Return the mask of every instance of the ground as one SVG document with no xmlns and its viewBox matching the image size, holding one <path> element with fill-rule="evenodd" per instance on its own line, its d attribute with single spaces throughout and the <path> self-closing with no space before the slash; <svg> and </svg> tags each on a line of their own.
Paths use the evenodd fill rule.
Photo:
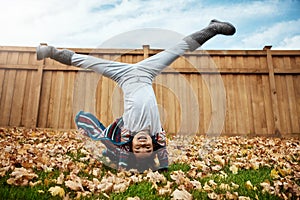
<svg viewBox="0 0 300 200">
<path fill-rule="evenodd" d="M 4 199 L 132 199 L 300 199 L 300 140 L 296 138 L 234 137 L 221 137 L 209 138 L 205 136 L 169 137 L 168 142 L 168 149 L 170 160 L 169 171 L 162 171 L 138 173 L 134 170 L 128 171 L 118 171 L 103 164 L 89 146 L 93 143 L 89 143 L 79 136 L 77 130 L 62 131 L 47 129 L 0 128 L 0 196 Z"/>
</svg>

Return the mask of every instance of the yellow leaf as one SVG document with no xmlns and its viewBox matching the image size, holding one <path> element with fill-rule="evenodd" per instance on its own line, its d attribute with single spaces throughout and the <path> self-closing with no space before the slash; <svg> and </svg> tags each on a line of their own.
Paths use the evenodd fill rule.
<svg viewBox="0 0 300 200">
<path fill-rule="evenodd" d="M 54 186 L 56 187 L 51 187 L 48 191 L 50 192 L 52 196 L 57 196 L 57 195 L 61 197 L 62 199 L 65 195 L 65 193 L 64 189 L 58 186 Z"/>
<path fill-rule="evenodd" d="M 280 177 L 277 170 L 276 169 L 272 169 L 270 175 L 272 179 L 276 179 Z"/>
<path fill-rule="evenodd" d="M 282 169 L 278 169 L 278 171 L 283 177 L 291 174 L 292 173 L 292 169 L 288 168 L 284 168 Z"/>
<path fill-rule="evenodd" d="M 259 163 L 255 162 L 251 164 L 252 169 L 256 170 L 259 169 Z"/>
<path fill-rule="evenodd" d="M 234 174 L 237 174 L 238 172 L 238 167 L 234 165 L 230 166 L 229 170 Z"/>
<path fill-rule="evenodd" d="M 249 190 L 253 190 L 254 188 L 251 182 L 252 181 L 248 181 L 245 183 L 245 187 Z"/>
</svg>

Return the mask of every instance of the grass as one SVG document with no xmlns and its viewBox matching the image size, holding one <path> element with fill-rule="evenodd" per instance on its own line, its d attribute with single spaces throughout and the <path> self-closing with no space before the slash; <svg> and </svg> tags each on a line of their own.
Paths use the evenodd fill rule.
<svg viewBox="0 0 300 200">
<path fill-rule="evenodd" d="M 257 197 L 261 200 L 262 199 L 279 199 L 278 197 L 274 196 L 271 195 L 267 193 L 263 193 L 260 184 L 261 183 L 267 180 L 271 181 L 270 173 L 272 169 L 264 167 L 257 170 L 249 169 L 251 170 L 240 170 L 238 174 L 234 174 L 229 171 L 228 167 L 225 167 L 225 171 L 228 176 L 229 177 L 223 178 L 222 178 L 218 175 L 211 175 L 213 176 L 207 178 L 203 178 L 203 179 L 199 181 L 204 184 L 206 182 L 210 180 L 214 180 L 219 186 L 222 183 L 227 184 L 231 184 L 232 182 L 238 185 L 239 185 L 239 189 L 233 190 L 234 192 L 238 192 L 239 196 L 244 196 L 249 197 L 252 199 L 256 199 Z M 245 182 L 250 181 L 254 187 L 258 188 L 256 190 L 247 188 Z M 215 191 L 221 194 L 225 192 L 224 190 L 217 189 Z M 195 197 L 197 197 L 197 194 L 194 194 Z"/>
<path fill-rule="evenodd" d="M 246 196 L 252 199 L 259 198 L 260 200 L 265 199 L 279 199 L 278 197 L 262 192 L 260 184 L 261 183 L 267 180 L 271 181 L 270 173 L 272 169 L 264 167 L 257 170 L 240 170 L 238 174 L 232 174 L 229 170 L 229 166 L 225 166 L 224 171 L 228 176 L 226 177 L 222 177 L 217 173 L 210 175 L 212 176 L 196 179 L 203 185 L 208 181 L 212 180 L 219 185 L 222 183 L 229 184 L 232 182 L 239 185 L 239 187 L 231 192 L 238 192 L 239 196 Z M 57 169 L 52 172 L 38 172 L 39 178 L 43 184 L 32 187 L 28 186 L 22 187 L 12 186 L 7 184 L 6 181 L 9 178 L 8 175 L 0 179 L 0 199 L 20 199 L 25 200 L 37 199 L 42 200 L 51 199 L 55 200 L 60 198 L 57 196 L 53 197 L 48 190 L 51 186 L 55 186 L 55 183 L 46 181 L 58 177 L 60 173 Z M 144 200 L 163 199 L 171 199 L 171 196 L 159 196 L 156 191 L 149 182 L 144 181 L 137 184 L 131 185 L 124 193 L 114 193 L 110 194 L 110 199 L 122 200 L 128 197 L 133 197 L 137 196 Z M 172 171 L 182 170 L 184 172 L 189 172 L 190 166 L 186 164 L 172 164 L 167 172 L 163 172 L 163 175 L 170 181 L 170 175 Z M 192 190 L 191 193 L 194 199 L 209 199 L 205 191 Z M 103 195 L 94 195 L 85 199 L 108 199 Z M 256 190 L 248 189 L 245 185 L 246 181 L 251 181 L 252 185 L 257 188 Z M 76 194 L 69 189 L 64 187 L 65 191 L 71 193 L 70 198 L 76 197 Z M 219 189 L 213 190 L 218 194 L 225 194 L 226 191 Z M 44 193 L 40 193 L 39 191 L 44 191 Z"/>
</svg>

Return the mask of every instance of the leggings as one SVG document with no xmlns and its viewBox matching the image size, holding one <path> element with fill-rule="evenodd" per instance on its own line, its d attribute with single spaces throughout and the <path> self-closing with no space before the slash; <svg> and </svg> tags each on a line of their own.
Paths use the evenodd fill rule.
<svg viewBox="0 0 300 200">
<path fill-rule="evenodd" d="M 90 69 L 107 77 L 117 82 L 121 87 L 124 82 L 134 77 L 143 77 L 147 78 L 152 82 L 155 77 L 164 69 L 168 66 L 180 56 L 184 54 L 187 49 L 188 51 L 188 44 L 183 40 L 174 46 L 159 53 L 146 59 L 134 64 L 131 64 L 113 61 L 107 60 L 86 55 L 78 54 L 75 53 L 72 57 L 72 65 L 75 66 L 87 69 Z"/>
</svg>

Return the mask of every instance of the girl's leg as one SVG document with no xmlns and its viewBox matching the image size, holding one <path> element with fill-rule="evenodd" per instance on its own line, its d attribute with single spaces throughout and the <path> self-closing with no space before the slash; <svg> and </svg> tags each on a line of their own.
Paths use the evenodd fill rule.
<svg viewBox="0 0 300 200">
<path fill-rule="evenodd" d="M 136 65 L 140 68 L 143 68 L 143 70 L 150 74 L 153 78 L 157 75 L 164 69 L 177 59 L 177 58 L 185 53 L 185 51 L 189 50 L 189 48 L 188 43 L 183 40 L 182 40 L 173 47 L 165 50 L 157 54 L 137 63 Z"/>
<path fill-rule="evenodd" d="M 184 54 L 186 50 L 193 51 L 197 49 L 207 41 L 216 35 L 220 34 L 225 35 L 233 35 L 235 32 L 235 27 L 229 23 L 225 22 L 221 22 L 216 20 L 212 20 L 209 25 L 205 28 L 186 37 L 180 42 L 173 47 L 157 54 L 142 61 L 137 64 L 154 77 L 164 69 L 168 66 L 180 56 Z"/>
<path fill-rule="evenodd" d="M 80 131 L 80 132 L 94 140 L 99 140 L 105 136 L 105 132 L 104 134 L 106 128 L 104 126 L 95 116 L 90 113 L 89 113 L 81 111 L 76 115 L 75 120 L 75 122 L 77 126 L 77 127 Z M 81 131 L 82 130 L 84 131 Z"/>
<path fill-rule="evenodd" d="M 60 50 L 59 50 L 52 46 L 38 46 L 37 49 L 37 59 L 40 60 L 44 59 L 49 57 L 59 62 L 67 65 L 71 65 L 87 69 L 90 69 L 103 75 L 117 82 L 124 74 L 131 70 L 132 70 L 132 65 L 124 63 L 113 61 L 111 61 L 91 56 L 79 54 L 77 54 L 74 52 L 66 49 Z"/>
<path fill-rule="evenodd" d="M 91 56 L 86 55 L 78 54 L 75 53 L 72 57 L 72 65 L 74 66 L 92 70 L 105 76 L 117 82 L 119 82 L 120 78 L 133 69 L 131 64 L 107 60 Z"/>
</svg>

